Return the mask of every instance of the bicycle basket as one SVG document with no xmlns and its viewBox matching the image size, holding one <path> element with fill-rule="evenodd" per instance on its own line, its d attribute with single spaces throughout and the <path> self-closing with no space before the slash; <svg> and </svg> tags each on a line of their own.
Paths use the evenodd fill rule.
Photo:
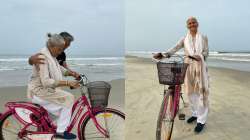
<svg viewBox="0 0 250 140">
<path fill-rule="evenodd" d="M 86 85 L 87 86 L 90 102 L 92 107 L 100 107 L 104 108 L 107 107 L 108 103 L 109 95 L 111 87 L 112 86 L 108 83 L 103 81 L 94 81 L 96 82 L 91 82 Z"/>
<path fill-rule="evenodd" d="M 167 85 L 176 85 L 183 84 L 184 82 L 185 75 L 188 65 L 187 63 L 167 62 L 169 63 L 162 62 L 158 62 L 157 65 L 159 81 L 160 84 Z"/>
</svg>

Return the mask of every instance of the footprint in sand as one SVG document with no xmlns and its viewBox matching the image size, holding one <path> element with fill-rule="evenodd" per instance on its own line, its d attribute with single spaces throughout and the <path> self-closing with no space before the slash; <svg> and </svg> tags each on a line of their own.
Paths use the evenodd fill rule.
<svg viewBox="0 0 250 140">
<path fill-rule="evenodd" d="M 139 130 L 137 130 L 136 133 L 137 134 L 141 133 L 141 131 Z"/>
</svg>

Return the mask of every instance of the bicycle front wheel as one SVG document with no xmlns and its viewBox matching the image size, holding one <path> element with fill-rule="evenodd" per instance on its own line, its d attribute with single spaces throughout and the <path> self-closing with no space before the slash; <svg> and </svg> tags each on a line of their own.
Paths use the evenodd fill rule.
<svg viewBox="0 0 250 140">
<path fill-rule="evenodd" d="M 172 133 L 173 129 L 174 121 L 174 97 L 170 90 L 164 96 L 160 110 L 157 122 L 156 139 L 157 140 L 170 140 L 171 138 Z"/>
<path fill-rule="evenodd" d="M 84 140 L 92 140 L 90 139 L 97 140 L 124 140 L 125 134 L 124 136 L 125 126 L 125 115 L 119 111 L 112 109 L 107 108 L 107 109 L 96 112 L 94 114 L 98 122 L 102 128 L 109 132 L 109 138 L 107 138 L 98 131 L 96 127 L 94 122 L 90 119 L 90 116 L 89 116 L 85 119 L 81 125 L 81 131 L 80 129 L 81 139 Z"/>
</svg>

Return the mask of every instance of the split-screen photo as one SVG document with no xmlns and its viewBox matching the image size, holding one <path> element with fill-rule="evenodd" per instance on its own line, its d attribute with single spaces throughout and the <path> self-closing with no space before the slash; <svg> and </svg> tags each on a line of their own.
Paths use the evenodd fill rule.
<svg viewBox="0 0 250 140">
<path fill-rule="evenodd" d="M 232 1 L 220 0 L 203 1 L 195 0 L 90 0 L 45 0 L 41 1 L 23 0 L 2 0 L 0 7 L 0 135 L 0 140 L 57 140 L 61 139 L 80 140 L 238 140 L 247 140 L 250 136 L 250 124 L 248 120 L 250 116 L 249 104 L 250 94 L 250 48 L 248 43 L 250 16 L 249 4 L 247 0 Z"/>
</svg>

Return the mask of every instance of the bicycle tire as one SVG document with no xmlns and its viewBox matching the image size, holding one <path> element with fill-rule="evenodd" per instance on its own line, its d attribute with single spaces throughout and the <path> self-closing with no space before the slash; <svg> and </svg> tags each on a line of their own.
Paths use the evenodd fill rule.
<svg viewBox="0 0 250 140">
<path fill-rule="evenodd" d="M 26 134 L 23 138 L 20 138 L 18 134 L 19 134 L 20 130 L 24 127 L 24 125 L 16 119 L 13 112 L 9 111 L 10 112 L 7 112 L 6 116 L 0 120 L 0 140 L 11 140 L 13 139 L 20 140 L 18 139 L 23 140 L 29 140 L 29 137 L 28 139 Z M 15 125 L 14 122 L 14 120 L 16 124 L 21 125 L 19 126 L 20 128 L 15 131 L 11 130 L 9 130 L 3 127 L 9 127 L 5 125 L 9 125 L 10 126 Z M 35 131 L 39 130 L 37 126 L 31 126 L 26 130 L 32 131 L 37 130 Z M 15 135 L 10 135 L 4 136 L 3 132 L 4 128 L 6 132 L 12 133 Z"/>
<path fill-rule="evenodd" d="M 116 138 L 113 139 L 111 135 L 110 138 L 110 140 L 117 140 L 121 139 L 122 140 L 126 139 L 124 138 L 124 134 L 125 128 L 124 130 L 125 121 L 124 123 L 125 119 L 125 115 L 119 111 L 118 110 L 106 108 L 104 111 L 104 109 L 96 112 L 93 112 L 93 115 L 97 118 L 99 117 L 97 116 L 105 112 L 106 113 L 110 113 L 110 116 L 115 116 L 113 115 L 120 117 L 120 118 L 123 122 L 123 124 L 119 124 L 120 127 L 123 127 L 121 131 L 123 131 L 120 133 L 123 133 L 123 136 L 119 137 L 119 139 L 118 139 Z M 87 138 L 87 132 L 86 128 L 88 124 L 92 122 L 92 119 L 91 121 L 90 116 L 87 116 L 84 120 L 82 124 L 81 123 L 80 138 L 78 139 L 83 140 L 88 140 L 91 138 Z M 95 140 L 99 140 L 106 139 L 104 140 L 108 139 L 104 137 L 102 138 L 98 138 L 94 137 Z M 94 128 L 97 134 L 98 133 L 99 136 L 100 134 L 98 130 L 97 130 L 95 126 L 93 126 L 93 130 Z M 110 125 L 113 125 L 110 127 L 114 126 L 114 122 Z M 100 123 L 99 120 L 98 123 Z"/>
<path fill-rule="evenodd" d="M 156 140 L 169 140 L 171 139 L 174 123 L 174 116 L 175 112 L 174 105 L 174 100 L 173 91 L 170 90 L 166 92 L 163 99 L 159 113 L 157 122 L 156 135 Z M 167 134 L 163 134 L 164 131 Z M 168 127 L 165 127 L 166 126 Z"/>
<path fill-rule="evenodd" d="M 6 127 L 10 126 L 10 122 L 11 124 L 10 120 L 7 119 L 14 115 L 12 112 L 8 112 L 6 116 L 0 121 L 0 139 L 3 140 L 9 140 L 9 138 L 10 136 L 5 137 L 3 134 L 4 127 Z M 19 138 L 21 140 L 18 136 L 19 129 L 18 132 L 13 132 L 15 131 L 6 130 L 9 131 L 11 133 L 16 133 L 16 136 L 13 135 L 14 138 L 18 140 Z"/>
</svg>

